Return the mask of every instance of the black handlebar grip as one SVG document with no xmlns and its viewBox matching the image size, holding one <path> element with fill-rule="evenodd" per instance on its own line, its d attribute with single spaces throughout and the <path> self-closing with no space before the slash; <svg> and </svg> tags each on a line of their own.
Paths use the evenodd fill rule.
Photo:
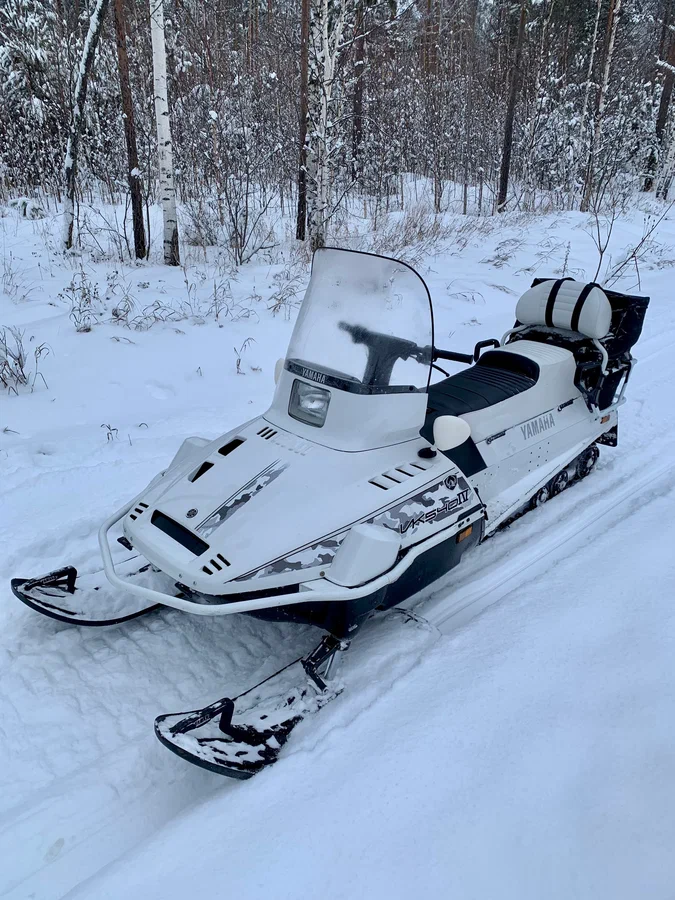
<svg viewBox="0 0 675 900">
<path fill-rule="evenodd" d="M 474 357 L 470 354 L 464 354 L 451 351 L 447 351 L 436 349 L 434 349 L 433 356 L 433 360 L 442 359 L 461 363 L 470 364 L 474 362 Z"/>
</svg>

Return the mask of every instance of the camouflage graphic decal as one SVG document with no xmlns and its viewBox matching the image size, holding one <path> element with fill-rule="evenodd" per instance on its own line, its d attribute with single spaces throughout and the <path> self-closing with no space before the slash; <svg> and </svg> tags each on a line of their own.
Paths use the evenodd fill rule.
<svg viewBox="0 0 675 900">
<path fill-rule="evenodd" d="M 471 496 L 470 486 L 464 477 L 453 475 L 384 511 L 364 521 L 368 524 L 376 524 L 399 532 L 402 536 L 415 534 L 419 525 L 440 522 L 455 514 L 468 504 Z M 331 564 L 339 546 L 349 529 L 335 535 L 322 538 L 315 543 L 299 549 L 254 571 L 238 577 L 235 581 L 242 582 Z"/>
<path fill-rule="evenodd" d="M 247 581 L 320 566 L 327 566 L 331 564 L 337 550 L 345 536 L 346 531 L 334 537 L 323 539 L 309 546 L 297 550 L 282 558 L 268 564 L 254 572 L 238 577 L 234 581 Z"/>
<path fill-rule="evenodd" d="M 289 464 L 281 464 L 279 460 L 276 460 L 248 482 L 196 527 L 196 532 L 203 536 L 207 537 L 253 497 L 282 474 Z"/>
<path fill-rule="evenodd" d="M 380 525 L 396 531 L 403 535 L 414 532 L 420 524 L 442 521 L 455 513 L 467 503 L 471 494 L 470 486 L 463 477 L 459 477 L 453 490 L 448 487 L 450 480 L 448 479 L 411 497 L 404 500 L 369 520 L 369 523 Z"/>
</svg>

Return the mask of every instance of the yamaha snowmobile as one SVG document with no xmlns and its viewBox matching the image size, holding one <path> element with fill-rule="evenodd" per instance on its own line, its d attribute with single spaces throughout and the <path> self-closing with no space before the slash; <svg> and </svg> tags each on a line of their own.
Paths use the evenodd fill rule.
<svg viewBox="0 0 675 900">
<path fill-rule="evenodd" d="M 569 279 L 537 279 L 517 303 L 515 325 L 499 340 L 480 341 L 470 355 L 436 348 L 431 297 L 423 278 L 406 263 L 377 255 L 329 248 L 315 252 L 311 276 L 285 358 L 277 363 L 275 395 L 266 413 L 216 439 L 187 438 L 166 470 L 102 524 L 99 533 L 103 572 L 80 578 L 72 565 L 35 579 L 11 581 L 15 595 L 34 610 L 56 619 L 88 625 L 113 625 L 163 606 L 208 616 L 240 614 L 317 625 L 326 632 L 317 649 L 238 697 L 224 698 L 203 709 L 160 716 L 154 725 L 159 741 L 190 762 L 236 778 L 247 778 L 274 761 L 295 725 L 334 697 L 340 688 L 330 676 L 332 664 L 371 613 L 402 604 L 456 566 L 467 551 L 528 510 L 588 475 L 598 459 L 598 444 L 616 446 L 619 408 L 634 364 L 631 349 L 641 331 L 648 300 Z M 450 375 L 436 365 L 444 360 L 468 366 Z M 110 539 L 114 527 L 123 531 L 116 542 Z"/>
</svg>

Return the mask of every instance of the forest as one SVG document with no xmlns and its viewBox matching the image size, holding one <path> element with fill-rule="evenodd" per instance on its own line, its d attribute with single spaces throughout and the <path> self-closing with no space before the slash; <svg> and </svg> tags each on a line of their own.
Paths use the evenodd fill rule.
<svg viewBox="0 0 675 900">
<path fill-rule="evenodd" d="M 461 215 L 488 216 L 508 210 L 540 212 L 618 208 L 638 190 L 666 198 L 675 166 L 675 136 L 670 108 L 675 76 L 675 10 L 668 0 L 296 0 L 1 0 L 0 19 L 0 200 L 33 209 L 65 203 L 64 247 L 80 241 L 83 208 L 111 204 L 122 206 L 123 252 L 141 259 L 149 254 L 149 208 L 160 200 L 164 208 L 164 260 L 179 263 L 179 243 L 226 247 L 237 266 L 284 238 L 304 240 L 311 249 L 343 239 L 359 222 L 376 231 L 382 215 L 403 208 L 410 184 L 432 218 L 450 210 Z"/>
</svg>

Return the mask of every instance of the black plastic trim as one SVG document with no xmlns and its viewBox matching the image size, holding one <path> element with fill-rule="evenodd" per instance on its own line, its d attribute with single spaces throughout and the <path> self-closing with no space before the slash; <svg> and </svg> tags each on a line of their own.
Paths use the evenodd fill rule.
<svg viewBox="0 0 675 900">
<path fill-rule="evenodd" d="M 394 386 L 367 385 L 347 378 L 329 374 L 299 360 L 287 359 L 284 368 L 293 374 L 298 375 L 307 380 L 326 387 L 330 387 L 350 393 L 362 395 L 378 395 L 398 393 L 425 392 L 426 388 L 416 388 L 412 385 Z"/>
<path fill-rule="evenodd" d="M 213 467 L 214 464 L 208 461 L 204 461 L 192 475 L 187 478 L 192 484 Z"/>
<path fill-rule="evenodd" d="M 223 456 L 226 456 L 245 442 L 245 439 L 239 438 L 235 438 L 223 446 L 219 448 L 218 453 Z"/>
<path fill-rule="evenodd" d="M 466 477 L 470 477 L 478 472 L 483 471 L 487 466 L 473 438 L 469 437 L 465 442 L 449 451 L 444 451 L 443 454 L 462 470 L 462 472 Z"/>
<path fill-rule="evenodd" d="M 198 557 L 209 549 L 209 545 L 182 525 L 160 511 L 156 510 L 152 513 L 151 522 L 156 527 Z"/>
</svg>

